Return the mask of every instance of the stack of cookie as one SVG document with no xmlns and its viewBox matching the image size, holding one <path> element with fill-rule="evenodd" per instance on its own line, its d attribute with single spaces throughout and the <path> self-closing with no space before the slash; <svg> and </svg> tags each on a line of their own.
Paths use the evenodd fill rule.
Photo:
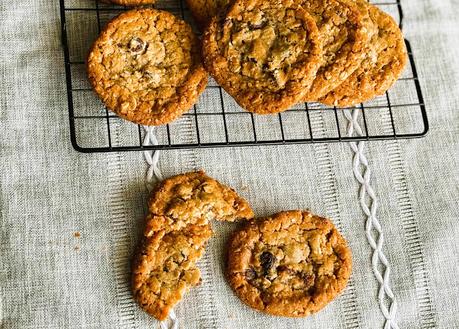
<svg viewBox="0 0 459 329">
<path fill-rule="evenodd" d="M 133 263 L 133 292 L 135 298 L 142 308 L 159 320 L 164 320 L 186 291 L 200 283 L 200 272 L 196 264 L 212 234 L 211 221 L 216 220 L 231 222 L 238 220 L 246 221 L 245 225 L 235 232 L 229 242 L 226 275 L 230 285 L 240 299 L 252 308 L 273 315 L 295 317 L 303 317 L 319 311 L 342 292 L 349 280 L 352 264 L 351 252 L 345 240 L 329 220 L 312 214 L 308 211 L 284 211 L 269 217 L 253 220 L 254 214 L 247 201 L 237 195 L 235 191 L 199 171 L 174 176 L 161 182 L 153 192 L 149 205 L 149 213 L 141 244 Z"/>
<path fill-rule="evenodd" d="M 344 107 L 361 103 L 385 92 L 398 78 L 406 63 L 406 51 L 401 31 L 391 17 L 364 0 L 236 0 L 230 3 L 226 0 L 186 0 L 200 27 L 205 27 L 202 44 L 187 23 L 167 12 L 150 8 L 135 9 L 121 14 L 108 24 L 93 45 L 87 60 L 88 74 L 93 88 L 108 108 L 127 120 L 144 125 L 161 125 L 175 120 L 194 105 L 207 84 L 207 71 L 243 108 L 254 113 L 265 114 L 281 112 L 298 102 L 315 101 L 328 105 Z M 154 0 L 105 0 L 113 3 L 125 5 L 141 5 L 154 3 Z"/>
<path fill-rule="evenodd" d="M 203 55 L 205 68 L 215 79 L 243 108 L 255 113 L 271 113 L 283 111 L 297 102 L 315 101 L 334 106 L 351 106 L 368 100 L 385 92 L 397 79 L 405 66 L 407 57 L 402 34 L 394 20 L 376 7 L 363 0 L 237 0 L 225 9 L 214 16 L 208 24 L 203 37 Z M 203 26 L 201 11 L 195 9 L 197 18 Z"/>
</svg>

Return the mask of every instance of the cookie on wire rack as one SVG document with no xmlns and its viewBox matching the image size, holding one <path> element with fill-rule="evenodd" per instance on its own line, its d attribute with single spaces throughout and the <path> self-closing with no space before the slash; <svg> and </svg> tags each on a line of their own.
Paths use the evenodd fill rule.
<svg viewBox="0 0 459 329">
<path fill-rule="evenodd" d="M 230 285 L 240 299 L 249 306 L 259 311 L 274 315 L 292 317 L 304 317 L 319 311 L 340 294 L 346 286 L 350 276 L 352 267 L 352 259 L 351 252 L 345 240 L 337 230 L 330 220 L 312 214 L 308 211 L 285 211 L 266 218 L 253 221 L 234 234 L 230 240 L 228 249 L 227 278 Z"/>
<path fill-rule="evenodd" d="M 149 213 L 141 244 L 133 263 L 132 286 L 134 297 L 141 307 L 147 312 L 159 320 L 164 320 L 170 311 L 182 298 L 185 292 L 200 283 L 200 272 L 196 265 L 197 260 L 203 255 L 205 246 L 212 235 L 211 220 L 231 221 L 252 219 L 254 215 L 248 203 L 233 190 L 206 175 L 203 171 L 198 171 L 175 176 L 167 179 L 160 183 L 152 193 L 149 203 Z"/>
<path fill-rule="evenodd" d="M 304 97 L 304 101 L 316 101 L 335 88 L 357 69 L 364 58 L 367 42 L 371 36 L 369 34 L 371 21 L 365 20 L 361 12 L 353 0 L 309 0 L 301 2 L 304 9 L 310 13 L 315 20 L 319 30 L 319 35 L 323 42 L 323 54 L 321 65 L 310 89 Z"/>
<path fill-rule="evenodd" d="M 189 25 L 169 12 L 148 8 L 130 10 L 119 15 L 109 22 L 93 45 L 87 60 L 88 76 L 93 88 L 108 108 L 124 119 L 143 125 L 159 125 L 168 123 L 176 119 L 193 106 L 207 85 L 207 74 L 203 68 L 200 52 L 200 42 Z"/>
<path fill-rule="evenodd" d="M 281 112 L 300 101 L 311 85 L 321 62 L 322 46 L 315 21 L 308 12 L 301 8 L 297 1 L 287 0 L 264 1 L 260 0 L 237 0 L 226 12 L 213 18 L 203 37 L 203 54 L 205 67 L 215 79 L 236 101 L 240 106 L 251 112 L 265 114 Z"/>
<path fill-rule="evenodd" d="M 100 2 L 107 3 L 115 4 L 125 6 L 136 6 L 147 5 L 156 3 L 156 0 L 99 0 Z"/>
<path fill-rule="evenodd" d="M 342 107 L 351 106 L 367 101 L 379 95 L 383 94 L 394 84 L 401 74 L 407 63 L 407 53 L 402 32 L 392 17 L 376 7 L 363 0 L 357 0 L 360 6 L 367 6 L 370 18 L 374 25 L 376 30 L 368 44 L 365 57 L 356 71 L 337 87 L 319 100 L 323 104 Z"/>
</svg>

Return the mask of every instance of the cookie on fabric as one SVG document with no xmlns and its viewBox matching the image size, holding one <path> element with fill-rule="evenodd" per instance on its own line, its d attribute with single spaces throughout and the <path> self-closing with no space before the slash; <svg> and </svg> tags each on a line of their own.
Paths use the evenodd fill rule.
<svg viewBox="0 0 459 329">
<path fill-rule="evenodd" d="M 316 23 L 309 13 L 301 8 L 298 1 L 288 0 L 265 1 L 261 0 L 237 0 L 226 12 L 212 19 L 203 36 L 203 54 L 205 67 L 215 79 L 236 101 L 243 108 L 253 113 L 265 114 L 281 112 L 300 101 L 313 82 L 321 61 L 322 47 Z"/>
<path fill-rule="evenodd" d="M 149 213 L 141 244 L 133 262 L 132 286 L 134 298 L 144 310 L 159 320 L 164 320 L 170 311 L 182 298 L 184 293 L 200 283 L 200 272 L 195 263 L 203 256 L 205 246 L 212 235 L 211 220 L 230 221 L 253 219 L 254 214 L 248 203 L 233 190 L 206 175 L 203 171 L 197 171 L 174 176 L 159 183 L 152 193 L 149 203 Z"/>
<path fill-rule="evenodd" d="M 254 213 L 247 201 L 238 195 L 233 189 L 222 184 L 216 180 L 206 175 L 204 171 L 197 171 L 178 175 L 169 178 L 161 182 L 152 193 L 149 203 L 149 209 L 150 215 L 162 215 L 167 222 L 160 223 L 159 219 L 150 223 L 171 229 L 177 230 L 190 223 L 197 224 L 205 224 L 212 220 L 227 221 L 231 222 L 243 219 L 254 218 Z"/>
<path fill-rule="evenodd" d="M 231 238 L 228 249 L 227 278 L 231 287 L 242 301 L 254 309 L 274 315 L 292 317 L 304 317 L 319 311 L 341 293 L 346 286 L 351 273 L 352 263 L 351 252 L 345 240 L 337 230 L 330 220 L 312 214 L 308 211 L 285 211 L 266 218 L 253 221 L 237 232 Z"/>
<path fill-rule="evenodd" d="M 358 3 L 362 6 L 367 6 L 370 17 L 377 30 L 369 42 L 365 57 L 357 70 L 335 89 L 319 100 L 323 104 L 342 107 L 351 106 L 364 102 L 384 93 L 395 83 L 403 71 L 407 62 L 407 53 L 402 32 L 392 17 L 378 8 L 363 1 L 359 0 Z"/>
<path fill-rule="evenodd" d="M 231 0 L 186 0 L 188 8 L 189 8 L 193 16 L 199 27 L 203 30 L 210 22 L 213 17 L 217 15 L 220 11 L 225 9 L 229 4 Z"/>
<path fill-rule="evenodd" d="M 188 24 L 168 12 L 145 8 L 124 12 L 109 22 L 93 45 L 88 57 L 87 64 L 88 75 L 93 88 L 108 108 L 124 119 L 143 125 L 159 125 L 171 122 L 190 109 L 204 89 L 207 83 L 207 75 L 201 63 L 200 42 Z"/>
<path fill-rule="evenodd" d="M 190 224 L 180 230 L 171 231 L 166 229 L 157 231 L 146 231 L 140 250 L 134 262 L 133 285 L 134 297 L 141 307 L 158 320 L 165 320 L 171 310 L 182 298 L 185 293 L 192 287 L 201 284 L 200 272 L 196 265 L 197 260 L 201 258 L 204 253 L 204 248 L 212 234 L 211 225 L 194 225 Z"/>
<path fill-rule="evenodd" d="M 315 20 L 319 30 L 319 34 L 323 45 L 323 55 L 321 65 L 318 71 L 311 88 L 306 94 L 304 100 L 307 101 L 315 101 L 337 87 L 340 84 L 358 68 L 364 57 L 369 36 L 368 32 L 370 22 L 366 21 L 354 1 L 344 0 L 308 0 L 302 2 L 302 7 L 310 13 Z"/>
</svg>

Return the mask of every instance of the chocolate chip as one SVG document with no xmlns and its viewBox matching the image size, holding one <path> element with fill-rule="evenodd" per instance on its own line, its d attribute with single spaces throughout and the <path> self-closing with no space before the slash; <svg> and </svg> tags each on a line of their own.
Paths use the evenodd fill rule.
<svg viewBox="0 0 459 329">
<path fill-rule="evenodd" d="M 250 268 L 246 270 L 244 274 L 245 274 L 246 281 L 247 280 L 249 281 L 255 279 L 257 275 L 255 271 L 252 269 Z"/>
<path fill-rule="evenodd" d="M 145 51 L 146 46 L 146 42 L 139 38 L 138 37 L 134 37 L 129 43 L 129 48 L 133 54 L 140 54 Z"/>
<path fill-rule="evenodd" d="M 265 272 L 265 274 L 273 267 L 275 260 L 275 258 L 273 254 L 269 252 L 265 251 L 260 256 L 260 262 L 264 272 Z"/>
</svg>

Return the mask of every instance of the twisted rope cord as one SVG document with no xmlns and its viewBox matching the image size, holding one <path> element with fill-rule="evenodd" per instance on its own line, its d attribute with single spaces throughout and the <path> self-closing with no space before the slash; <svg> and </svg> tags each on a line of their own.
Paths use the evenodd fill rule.
<svg viewBox="0 0 459 329">
<path fill-rule="evenodd" d="M 374 190 L 370 184 L 371 174 L 368 161 L 364 153 L 365 142 L 360 142 L 350 142 L 350 147 L 354 153 L 353 162 L 353 170 L 355 178 L 360 184 L 359 197 L 360 205 L 367 218 L 365 225 L 366 237 L 373 251 L 372 260 L 372 270 L 379 284 L 378 299 L 381 311 L 386 320 L 384 326 L 385 329 L 400 329 L 396 322 L 397 302 L 391 288 L 389 279 L 391 270 L 389 262 L 382 250 L 384 239 L 384 235 L 377 216 L 378 201 Z M 343 112 L 345 117 L 348 121 L 348 136 L 352 137 L 355 131 L 357 136 L 362 136 L 363 132 L 357 120 L 359 112 L 358 109 L 354 109 L 351 116 L 350 111 L 346 110 Z M 378 268 L 384 267 L 383 274 Z M 366 198 L 367 194 L 369 198 L 368 204 Z"/>
<path fill-rule="evenodd" d="M 160 151 L 147 150 L 143 152 L 145 160 L 149 166 L 146 173 L 146 181 L 147 189 L 151 191 L 155 182 L 163 180 L 163 176 L 158 164 L 159 163 Z M 179 322 L 173 309 L 169 313 L 169 319 L 160 322 L 161 329 L 178 329 L 178 324 Z M 154 132 L 154 127 L 144 126 L 146 134 L 143 141 L 143 146 L 158 145 L 158 141 Z"/>
</svg>

